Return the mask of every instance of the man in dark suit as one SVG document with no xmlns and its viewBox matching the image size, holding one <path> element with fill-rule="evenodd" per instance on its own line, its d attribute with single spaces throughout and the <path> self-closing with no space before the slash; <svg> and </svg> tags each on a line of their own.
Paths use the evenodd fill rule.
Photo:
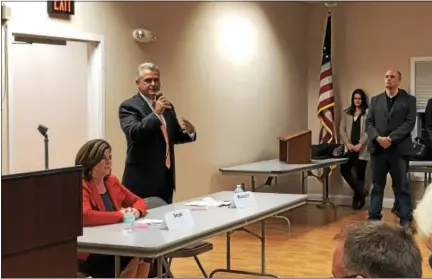
<svg viewBox="0 0 432 279">
<path fill-rule="evenodd" d="M 371 164 L 373 187 L 371 194 L 371 198 L 369 212 L 369 220 L 381 220 L 382 216 L 382 205 L 387 174 L 390 173 L 392 180 L 393 190 L 397 204 L 401 226 L 402 225 L 410 226 L 412 221 L 412 207 L 409 187 L 408 172 L 409 160 L 413 153 L 413 149 L 411 133 L 414 128 L 416 120 L 416 101 L 415 97 L 400 89 L 401 72 L 393 70 L 388 70 L 385 74 L 385 92 L 373 97 L 371 101 L 366 122 L 366 126 L 369 142 L 369 150 L 371 154 Z"/>
<path fill-rule="evenodd" d="M 432 98 L 430 98 L 427 103 L 425 110 L 424 117 L 424 127 L 423 125 L 424 131 L 424 136 L 426 144 L 429 150 L 428 154 L 428 160 L 432 158 L 431 154 L 430 154 L 432 150 Z"/>
<path fill-rule="evenodd" d="M 168 204 L 172 203 L 175 186 L 175 162 L 174 145 L 196 141 L 196 134 L 194 126 L 183 117 L 179 123 L 173 106 L 160 92 L 161 85 L 160 72 L 157 66 L 152 63 L 145 63 L 140 65 L 137 73 L 136 80 L 138 91 L 136 95 L 126 100 L 120 105 L 119 112 L 120 125 L 126 136 L 127 144 L 127 154 L 122 183 L 135 194 L 143 198 L 155 196 L 164 199 Z"/>
<path fill-rule="evenodd" d="M 426 157 L 421 158 L 421 160 L 425 160 L 427 161 L 432 160 L 432 98 L 430 98 L 427 103 L 425 110 L 424 117 L 423 128 L 420 136 L 423 140 L 426 146 L 427 150 L 425 156 Z M 399 216 L 396 200 L 392 209 L 391 212 L 397 216 Z M 416 202 L 413 199 L 413 194 L 412 197 L 412 202 Z"/>
</svg>

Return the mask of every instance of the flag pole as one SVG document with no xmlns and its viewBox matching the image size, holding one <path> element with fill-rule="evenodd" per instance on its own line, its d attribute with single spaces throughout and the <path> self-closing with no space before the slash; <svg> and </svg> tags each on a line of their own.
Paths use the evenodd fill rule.
<svg viewBox="0 0 432 279">
<path fill-rule="evenodd" d="M 329 16 L 330 18 L 330 20 L 333 21 L 332 14 L 333 7 L 334 8 L 338 6 L 337 2 L 333 2 L 329 3 L 330 2 L 326 2 L 323 4 L 327 7 L 328 11 L 326 21 L 326 23 Z M 333 120 L 333 128 L 332 126 L 333 132 L 333 136 L 335 140 L 335 143 L 338 143 L 338 137 L 335 128 L 335 120 Z M 331 39 L 332 41 L 332 38 Z"/>
<path fill-rule="evenodd" d="M 324 45 L 321 69 L 323 72 L 323 67 L 329 62 L 330 71 L 331 79 L 333 74 L 331 73 L 332 69 L 332 58 L 331 60 L 332 54 L 331 55 L 332 47 L 332 31 L 331 33 L 332 25 L 331 23 L 332 19 L 332 9 L 338 5 L 335 2 L 331 3 L 324 3 L 328 10 L 326 20 L 324 34 L 325 32 L 324 41 Z M 336 143 L 338 142 L 336 129 L 335 124 L 334 98 L 334 97 L 332 95 L 333 105 L 326 108 L 332 111 L 331 128 L 329 122 L 327 129 L 331 129 L 332 133 L 330 141 Z M 331 176 L 333 169 L 335 169 L 337 165 L 333 165 L 323 169 L 321 175 L 315 176 L 320 182 L 324 184 L 324 177 L 327 176 L 327 177 Z M 327 123 L 330 120 L 322 115 L 320 121 L 322 121 L 322 126 L 325 126 L 323 119 L 327 119 Z M 330 81 L 331 89 L 326 88 L 324 87 L 324 90 L 331 90 L 333 93 L 333 80 Z M 323 127 L 321 127 L 320 134 L 320 142 L 324 141 L 324 137 L 322 138 Z M 324 72 L 328 75 L 328 69 L 324 68 Z M 327 44 L 329 44 L 329 49 L 326 49 Z M 323 87 L 321 84 L 320 86 L 320 92 Z M 322 77 L 319 79 L 326 81 Z M 323 110 L 326 106 L 324 104 Z M 321 71 L 321 75 L 324 73 Z M 330 28 L 328 33 L 328 28 Z M 329 140 L 327 137 L 327 141 Z"/>
</svg>

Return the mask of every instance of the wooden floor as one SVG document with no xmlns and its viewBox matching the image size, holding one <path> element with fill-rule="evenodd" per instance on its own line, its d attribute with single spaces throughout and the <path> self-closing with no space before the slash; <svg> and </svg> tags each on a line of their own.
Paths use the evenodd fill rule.
<svg viewBox="0 0 432 279">
<path fill-rule="evenodd" d="M 334 237 L 339 231 L 341 226 L 354 222 L 366 220 L 367 211 L 355 212 L 348 207 L 339 207 L 337 218 L 330 209 L 318 209 L 313 203 L 283 214 L 291 220 L 291 236 L 285 221 L 273 218 L 266 221 L 267 246 L 267 272 L 272 273 L 282 278 L 326 278 L 332 276 L 331 270 L 332 258 L 335 245 Z M 259 240 L 243 232 L 236 232 L 232 237 L 231 249 L 232 259 L 231 263 L 233 269 L 243 269 L 260 272 L 260 244 Z M 214 250 L 200 256 L 201 262 L 209 275 L 212 270 L 226 267 L 226 239 L 224 234 L 208 240 L 214 244 Z M 202 276 L 192 257 L 187 259 L 174 259 L 173 264 L 173 273 L 176 278 L 197 278 Z M 428 265 L 428 252 L 423 243 L 419 243 L 424 258 L 423 265 L 423 277 L 432 278 L 432 271 Z M 244 277 L 258 277 L 252 276 L 238 275 L 219 273 L 213 277 L 223 278 Z M 391 222 L 399 221 L 386 209 L 384 215 L 384 220 Z M 248 228 L 259 233 L 259 226 L 253 225 Z"/>
</svg>

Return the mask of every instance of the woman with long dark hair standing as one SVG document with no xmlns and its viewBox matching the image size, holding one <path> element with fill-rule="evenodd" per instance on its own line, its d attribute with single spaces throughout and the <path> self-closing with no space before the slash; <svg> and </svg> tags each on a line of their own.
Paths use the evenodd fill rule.
<svg viewBox="0 0 432 279">
<path fill-rule="evenodd" d="M 340 170 L 342 175 L 354 192 L 352 203 L 352 209 L 359 210 L 364 207 L 367 193 L 365 189 L 365 176 L 367 163 L 370 158 L 367 148 L 367 136 L 365 124 L 368 106 L 368 101 L 365 92 L 361 89 L 357 89 L 352 93 L 351 100 L 351 105 L 344 112 L 341 118 L 340 133 L 340 138 L 347 149 L 349 161 L 346 163 L 341 165 Z M 351 173 L 353 168 L 355 169 L 356 177 Z"/>
</svg>

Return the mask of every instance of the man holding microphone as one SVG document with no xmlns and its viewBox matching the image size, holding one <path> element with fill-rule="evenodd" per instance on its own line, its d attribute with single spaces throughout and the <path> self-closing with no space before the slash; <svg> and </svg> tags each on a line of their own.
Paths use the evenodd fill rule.
<svg viewBox="0 0 432 279">
<path fill-rule="evenodd" d="M 173 106 L 161 93 L 160 71 L 154 63 L 142 63 L 138 69 L 136 79 L 138 93 L 121 104 L 119 110 L 119 118 L 121 127 L 126 136 L 127 144 L 127 154 L 122 184 L 134 193 L 142 198 L 146 198 L 154 196 L 159 197 L 169 204 L 173 202 L 173 193 L 175 189 L 175 162 L 174 145 L 196 141 L 197 136 L 194 126 L 183 117 L 179 123 Z"/>
</svg>

